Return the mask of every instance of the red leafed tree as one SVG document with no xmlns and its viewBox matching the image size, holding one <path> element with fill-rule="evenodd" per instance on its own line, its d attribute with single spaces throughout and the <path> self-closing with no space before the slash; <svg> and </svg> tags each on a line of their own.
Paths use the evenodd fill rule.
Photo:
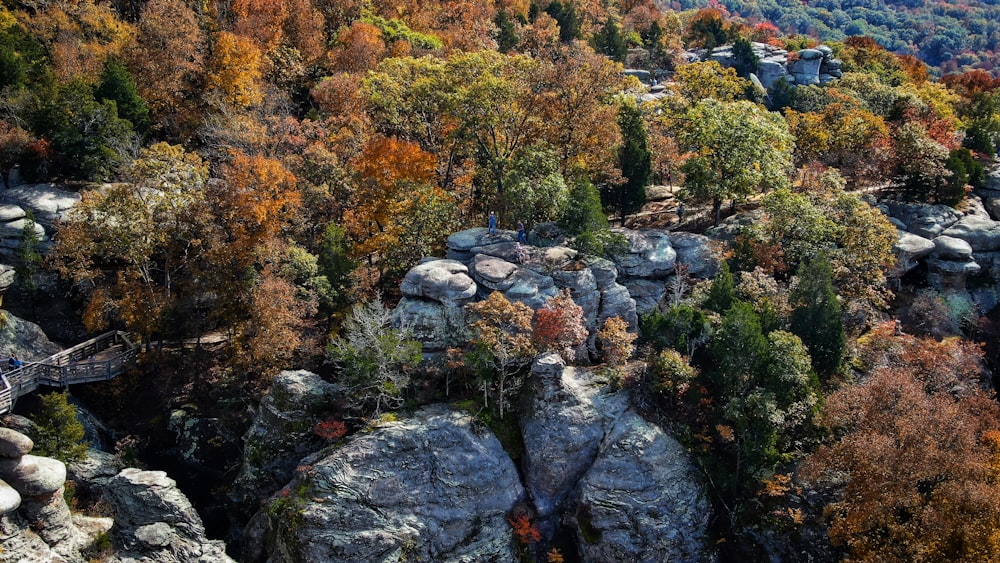
<svg viewBox="0 0 1000 563">
<path fill-rule="evenodd" d="M 899 335 L 880 327 L 861 342 L 862 356 L 872 369 L 864 381 L 833 393 L 824 405 L 823 418 L 842 438 L 818 451 L 802 467 L 802 476 L 818 483 L 844 483 L 839 499 L 825 507 L 831 522 L 829 534 L 834 544 L 848 546 L 853 561 L 994 561 L 1000 550 L 1000 476 L 998 469 L 997 431 L 1000 427 L 1000 410 L 993 396 L 978 385 L 978 355 L 972 346 L 954 340 L 942 342 Z"/>
<path fill-rule="evenodd" d="M 573 301 L 568 290 L 563 290 L 559 295 L 553 298 L 543 307 L 537 310 L 534 315 L 532 337 L 538 348 L 558 352 L 566 361 L 572 361 L 575 357 L 575 348 L 585 342 L 588 334 L 584 322 L 583 309 Z"/>
</svg>

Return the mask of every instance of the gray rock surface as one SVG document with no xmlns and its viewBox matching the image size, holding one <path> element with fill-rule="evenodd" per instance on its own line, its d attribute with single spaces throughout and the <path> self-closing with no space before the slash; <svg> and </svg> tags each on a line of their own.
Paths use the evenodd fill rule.
<svg viewBox="0 0 1000 563">
<path fill-rule="evenodd" d="M 74 559 L 84 538 L 73 522 L 69 508 L 64 499 L 64 489 L 60 486 L 57 490 L 47 494 L 29 497 L 22 494 L 22 504 L 19 511 L 28 522 L 41 522 L 45 524 L 37 527 L 36 532 L 53 550 L 69 559 Z"/>
<path fill-rule="evenodd" d="M 631 330 L 637 330 L 638 326 L 638 318 L 635 301 L 629 293 L 627 288 L 619 284 L 615 284 L 602 292 L 602 297 L 598 314 L 598 326 L 603 325 L 604 320 L 614 317 L 618 317 L 625 321 Z"/>
<path fill-rule="evenodd" d="M 421 342 L 425 352 L 440 352 L 460 344 L 466 340 L 467 334 L 465 313 L 462 307 L 447 306 L 439 302 L 421 298 L 403 297 L 393 311 L 393 324 L 398 327 L 405 326 L 409 327 L 413 338 Z"/>
<path fill-rule="evenodd" d="M 970 215 L 962 218 L 946 229 L 941 234 L 967 241 L 974 252 L 991 251 L 1000 250 L 1000 222 L 976 215 Z"/>
<path fill-rule="evenodd" d="M 66 481 L 66 467 L 64 463 L 58 460 L 29 454 L 16 459 L 0 459 L 0 473 L 10 486 L 16 489 L 23 497 L 30 496 L 48 495 L 60 489 Z"/>
<path fill-rule="evenodd" d="M 718 271 L 720 264 L 711 247 L 712 239 L 704 235 L 685 232 L 672 232 L 670 236 L 670 241 L 677 254 L 677 263 L 686 266 L 690 275 L 700 279 L 709 279 L 714 277 Z"/>
<path fill-rule="evenodd" d="M 627 391 L 612 392 L 606 381 L 586 370 L 565 366 L 556 354 L 539 357 L 532 368 L 530 403 L 519 412 L 525 451 L 522 462 L 525 485 L 537 509 L 540 529 L 548 537 L 563 520 L 576 523 L 579 549 L 584 561 L 708 561 L 713 558 L 702 542 L 711 512 L 686 451 L 674 440 L 630 410 Z"/>
<path fill-rule="evenodd" d="M 2 295 L 7 289 L 13 285 L 16 279 L 16 271 L 15 267 L 7 264 L 0 264 L 0 295 Z"/>
<path fill-rule="evenodd" d="M 275 378 L 268 392 L 261 401 L 253 422 L 244 437 L 243 460 L 233 486 L 233 497 L 248 507 L 257 507 L 260 501 L 270 495 L 290 480 L 300 459 L 324 445 L 323 441 L 312 433 L 312 428 L 319 419 L 319 415 L 343 395 L 343 388 L 326 382 L 314 373 L 304 370 L 280 372 Z"/>
<path fill-rule="evenodd" d="M 607 393 L 607 382 L 596 377 L 589 371 L 565 366 L 558 354 L 548 354 L 537 359 L 532 368 L 532 399 L 530 407 L 521 410 L 521 428 L 525 449 L 522 461 L 526 489 L 533 500 L 540 519 L 545 520 L 556 514 L 581 477 L 596 459 L 601 441 L 613 424 L 614 420 L 627 409 L 628 399 L 626 393 Z"/>
<path fill-rule="evenodd" d="M 8 428 L 0 428 L 0 457 L 16 459 L 29 453 L 33 447 L 33 441 L 27 436 L 15 430 Z"/>
<path fill-rule="evenodd" d="M 964 240 L 944 235 L 942 235 L 932 240 L 935 247 L 932 254 L 937 258 L 947 260 L 968 261 L 972 259 L 972 248 L 970 244 Z"/>
<path fill-rule="evenodd" d="M 478 427 L 469 415 L 438 406 L 419 410 L 412 418 L 384 424 L 367 433 L 356 434 L 344 447 L 303 460 L 308 466 L 256 516 L 247 531 L 245 561 L 454 561 L 515 561 L 511 530 L 504 517 L 524 495 L 515 467 L 493 434 Z"/>
<path fill-rule="evenodd" d="M 699 563 L 711 559 L 703 540 L 710 514 L 709 505 L 695 477 L 695 470 L 682 446 L 674 439 L 629 410 L 617 419 L 613 427 L 603 440 L 596 460 L 579 482 L 576 517 L 578 544 L 583 561 L 663 561 Z"/>
<path fill-rule="evenodd" d="M 88 449 L 84 459 L 67 464 L 67 478 L 75 483 L 78 493 L 88 494 L 99 497 L 109 482 L 124 468 L 122 463 L 112 454 L 91 448 Z"/>
<path fill-rule="evenodd" d="M 152 561 L 167 563 L 197 562 L 201 563 L 232 562 L 225 552 L 225 545 L 220 541 L 207 539 L 201 519 L 187 498 L 176 486 L 175 482 L 162 471 L 146 471 L 130 468 L 122 471 L 108 485 L 102 498 L 112 506 L 115 514 L 116 544 L 122 546 L 115 557 L 117 561 L 127 562 Z M 173 533 L 170 544 L 158 547 L 141 540 L 137 534 L 147 539 L 162 535 L 163 525 L 168 526 Z"/>
<path fill-rule="evenodd" d="M 80 200 L 80 193 L 62 189 L 52 184 L 27 184 L 0 191 L 0 201 L 16 205 L 26 210 L 30 210 L 34 213 L 36 220 L 47 229 L 53 229 L 57 221 L 65 219 L 70 211 Z"/>
<path fill-rule="evenodd" d="M 896 272 L 897 276 L 904 274 L 914 269 L 918 264 L 918 260 L 928 255 L 935 249 L 935 245 L 932 241 L 917 235 L 903 231 L 897 231 L 899 238 L 893 247 L 893 251 L 897 259 Z"/>
<path fill-rule="evenodd" d="M 0 311 L 0 315 L 5 315 L 5 323 L 0 323 L 0 353 L 5 361 L 7 355 L 14 353 L 23 361 L 37 361 L 59 352 L 62 348 L 55 343 L 51 342 L 39 326 L 15 316 L 6 311 Z"/>
<path fill-rule="evenodd" d="M 666 293 L 666 285 L 664 280 L 631 279 L 624 279 L 622 283 L 627 290 L 630 296 L 635 302 L 635 309 L 637 314 L 641 316 L 649 313 L 656 309 L 659 303 Z"/>
<path fill-rule="evenodd" d="M 671 245 L 669 236 L 664 231 L 648 230 L 635 231 L 626 229 L 618 229 L 614 231 L 624 234 L 628 243 L 627 250 L 611 256 L 621 276 L 648 278 L 662 278 L 670 275 L 673 271 L 677 256 L 676 252 Z"/>
<path fill-rule="evenodd" d="M 4 481 L 0 480 L 0 515 L 5 515 L 10 513 L 17 509 L 21 503 L 21 498 L 18 492 Z"/>
<path fill-rule="evenodd" d="M 417 265 L 406 274 L 401 284 L 401 290 L 404 295 L 412 297 L 420 297 L 437 301 L 449 306 L 459 307 L 471 301 L 476 292 L 475 284 L 468 274 L 468 268 L 462 263 L 452 260 L 431 260 Z"/>
<path fill-rule="evenodd" d="M 962 218 L 963 214 L 948 206 L 928 204 L 888 201 L 879 205 L 880 209 L 887 215 L 900 221 L 905 225 L 907 231 L 927 239 L 933 239 Z"/>
</svg>

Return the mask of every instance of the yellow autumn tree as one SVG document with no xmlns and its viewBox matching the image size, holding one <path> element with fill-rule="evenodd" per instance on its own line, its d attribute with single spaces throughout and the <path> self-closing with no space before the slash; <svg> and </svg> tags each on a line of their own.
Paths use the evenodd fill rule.
<svg viewBox="0 0 1000 563">
<path fill-rule="evenodd" d="M 208 95 L 223 105 L 244 108 L 258 104 L 263 100 L 262 80 L 262 55 L 260 49 L 248 38 L 227 32 L 221 32 L 216 36 L 209 63 L 209 71 L 206 78 Z"/>
</svg>

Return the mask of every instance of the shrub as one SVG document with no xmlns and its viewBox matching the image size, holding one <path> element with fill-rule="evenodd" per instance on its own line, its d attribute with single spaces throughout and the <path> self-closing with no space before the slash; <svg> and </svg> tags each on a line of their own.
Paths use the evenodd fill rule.
<svg viewBox="0 0 1000 563">
<path fill-rule="evenodd" d="M 33 452 L 38 455 L 51 457 L 67 463 L 83 459 L 89 444 L 84 441 L 85 432 L 82 424 L 77 418 L 76 408 L 68 402 L 68 393 L 64 391 L 47 394 L 41 397 L 41 406 L 34 420 L 36 428 L 33 438 L 35 446 Z"/>
</svg>

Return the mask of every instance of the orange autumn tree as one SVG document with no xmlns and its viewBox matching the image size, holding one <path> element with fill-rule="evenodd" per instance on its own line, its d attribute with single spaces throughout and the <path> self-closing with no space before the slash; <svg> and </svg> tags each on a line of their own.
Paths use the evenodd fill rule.
<svg viewBox="0 0 1000 563">
<path fill-rule="evenodd" d="M 388 272 L 408 268 L 410 262 L 433 251 L 443 240 L 453 225 L 454 201 L 449 195 L 433 185 L 436 175 L 436 158 L 422 149 L 415 143 L 391 137 L 376 137 L 367 144 L 359 156 L 352 161 L 355 174 L 350 202 L 343 216 L 344 226 L 353 243 L 353 253 L 356 259 L 365 260 L 377 273 L 380 284 Z"/>
<path fill-rule="evenodd" d="M 582 308 L 574 302 L 567 288 L 535 312 L 533 321 L 532 338 L 538 348 L 557 352 L 567 361 L 571 361 L 576 357 L 575 348 L 586 341 L 588 333 L 584 323 L 584 313 Z"/>
<path fill-rule="evenodd" d="M 831 522 L 829 534 L 834 544 L 847 546 L 853 561 L 993 561 L 1000 548 L 1000 490 L 997 469 L 997 433 L 1000 428 L 1000 411 L 992 392 L 984 391 L 979 382 L 981 353 L 975 346 L 956 339 L 939 342 L 896 333 L 894 323 L 886 323 L 859 341 L 861 357 L 869 371 L 863 382 L 843 388 L 827 398 L 822 417 L 841 437 L 809 458 L 801 470 L 804 477 L 819 484 L 844 483 L 836 499 L 825 510 Z"/>
<path fill-rule="evenodd" d="M 222 105 L 243 108 L 260 103 L 264 96 L 261 81 L 262 53 L 249 38 L 225 32 L 221 32 L 216 35 L 209 63 L 209 71 L 206 79 L 208 95 Z"/>
</svg>

